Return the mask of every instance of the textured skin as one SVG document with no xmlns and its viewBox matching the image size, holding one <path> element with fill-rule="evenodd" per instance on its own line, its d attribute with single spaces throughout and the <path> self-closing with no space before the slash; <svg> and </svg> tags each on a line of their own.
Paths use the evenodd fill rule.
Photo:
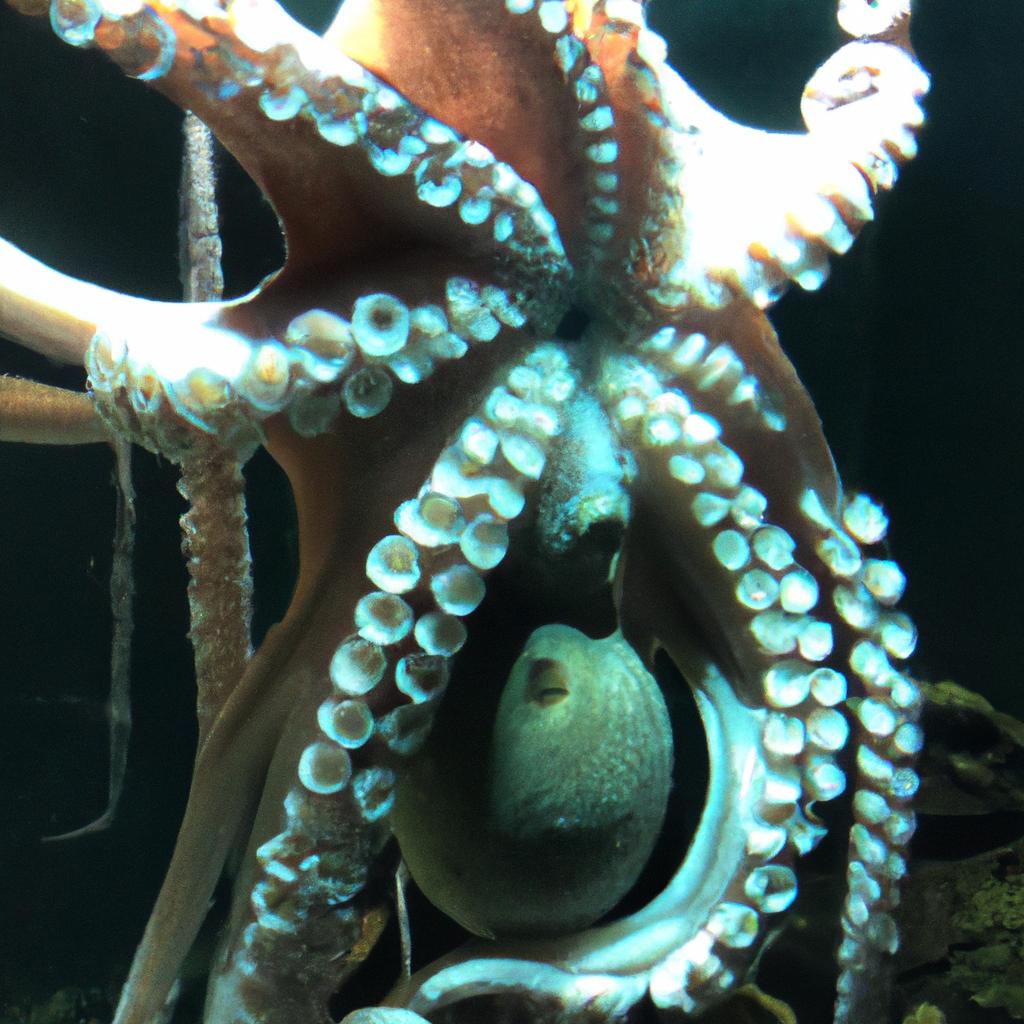
<svg viewBox="0 0 1024 1024">
<path fill-rule="evenodd" d="M 587 926 L 611 909 L 629 890 L 651 852 L 662 825 L 671 782 L 672 740 L 668 714 L 654 678 L 619 637 L 594 640 L 567 626 L 545 626 L 530 635 L 503 688 L 494 718 L 493 738 L 477 728 L 471 710 L 434 729 L 434 742 L 416 759 L 398 788 L 392 824 L 413 878 L 433 903 L 478 936 L 561 934 Z M 464 750 L 451 753 L 449 736 Z M 433 827 L 440 818 L 448 823 L 444 830 Z M 481 758 L 480 739 L 490 743 Z"/>
<path fill-rule="evenodd" d="M 636 3 L 418 3 L 349 3 L 322 42 L 270 4 L 121 7 L 58 4 L 53 20 L 68 42 L 93 44 L 207 122 L 274 203 L 289 247 L 286 267 L 249 297 L 228 304 L 161 306 L 68 283 L 6 246 L 0 329 L 40 349 L 63 335 L 61 354 L 87 363 L 95 402 L 112 429 L 180 460 L 207 436 L 243 457 L 263 442 L 288 473 L 300 519 L 300 580 L 290 612 L 212 710 L 174 860 L 121 1000 L 119 1022 L 143 1024 L 164 1002 L 229 854 L 242 855 L 207 1010 L 210 1022 L 325 1019 L 328 997 L 381 931 L 384 894 L 377 883 L 395 774 L 423 739 L 489 572 L 509 544 L 528 546 L 547 464 L 586 468 L 619 459 L 625 505 L 591 515 L 572 542 L 603 522 L 619 531 L 613 603 L 621 632 L 643 662 L 663 647 L 692 686 L 707 729 L 711 768 L 708 810 L 686 859 L 661 895 L 635 915 L 576 934 L 466 949 L 402 985 L 390 998 L 424 1014 L 483 991 L 535 1002 L 543 1014 L 616 1016 L 649 992 L 655 1004 L 698 1014 L 742 978 L 769 926 L 796 893 L 791 863 L 822 837 L 810 804 L 839 795 L 845 780 L 834 759 L 854 725 L 858 766 L 837 1021 L 869 1019 L 867 977 L 897 940 L 891 916 L 912 821 L 918 692 L 897 666 L 913 649 L 913 627 L 894 611 L 903 577 L 878 551 L 885 519 L 870 501 L 844 497 L 814 412 L 762 311 L 790 281 L 815 288 L 825 276 L 829 251 L 844 251 L 913 146 L 926 80 L 908 52 L 907 12 L 897 4 L 842 4 L 843 27 L 859 37 L 814 76 L 805 95 L 806 136 L 775 136 L 734 125 L 702 103 L 666 65 Z M 589 452 L 562 446 L 583 394 L 603 423 Z M 589 318 L 579 345 L 545 344 L 571 305 Z M 553 598 L 559 620 L 578 602 L 570 577 Z"/>
</svg>

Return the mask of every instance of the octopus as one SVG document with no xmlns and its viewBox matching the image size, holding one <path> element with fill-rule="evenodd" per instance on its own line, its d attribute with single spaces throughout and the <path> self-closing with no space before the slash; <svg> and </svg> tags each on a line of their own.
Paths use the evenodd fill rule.
<svg viewBox="0 0 1024 1024">
<path fill-rule="evenodd" d="M 835 1024 L 880 1020 L 878 976 L 900 940 L 895 916 L 913 822 L 921 692 L 905 670 L 917 633 L 898 605 L 906 580 L 885 549 L 887 515 L 872 498 L 843 490 L 816 414 L 765 313 L 790 285 L 817 289 L 914 152 L 928 80 L 911 51 L 907 0 L 840 0 L 838 22 L 851 39 L 809 79 L 800 105 L 807 131 L 790 134 L 746 128 L 713 109 L 676 73 L 638 0 L 346 0 L 322 36 L 303 28 L 272 0 L 10 0 L 74 47 L 94 47 L 192 115 L 190 158 L 202 164 L 205 124 L 273 205 L 286 243 L 285 265 L 240 299 L 219 299 L 216 211 L 209 182 L 197 173 L 185 225 L 190 270 L 184 302 L 157 302 L 68 277 L 0 239 L 0 331 L 18 344 L 87 370 L 88 397 L 2 377 L 0 439 L 34 442 L 140 444 L 181 465 L 200 737 L 189 798 L 170 867 L 123 989 L 115 1024 L 146 1024 L 164 1014 L 222 875 L 231 876 L 231 902 L 210 967 L 204 1019 L 211 1024 L 329 1020 L 329 1001 L 375 946 L 389 915 L 396 860 L 430 901 L 473 937 L 398 981 L 379 1007 L 353 1011 L 350 1024 L 478 1019 L 480 1000 L 538 1021 L 620 1021 L 642 1005 L 696 1019 L 743 985 L 797 894 L 796 866 L 827 834 L 816 807 L 847 792 L 852 818 L 838 960 Z M 288 612 L 253 652 L 249 632 L 251 585 L 240 467 L 261 446 L 283 467 L 295 503 L 299 573 Z M 629 900 L 680 794 L 686 743 L 673 714 L 680 687 L 691 696 L 704 731 L 708 767 L 702 807 L 670 873 L 638 907 Z"/>
</svg>

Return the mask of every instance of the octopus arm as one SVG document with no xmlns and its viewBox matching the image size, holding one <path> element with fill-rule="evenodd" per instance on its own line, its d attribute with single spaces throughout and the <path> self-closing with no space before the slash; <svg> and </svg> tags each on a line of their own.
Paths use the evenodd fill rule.
<svg viewBox="0 0 1024 1024">
<path fill-rule="evenodd" d="M 262 422 L 287 408 L 292 425 L 304 435 L 324 430 L 330 415 L 320 397 L 325 387 L 345 382 L 346 405 L 359 417 L 373 416 L 391 399 L 391 372 L 406 384 L 423 380 L 438 362 L 459 357 L 471 341 L 490 341 L 502 323 L 521 328 L 531 318 L 538 329 L 554 328 L 572 275 L 556 223 L 537 189 L 485 147 L 433 118 L 331 44 L 300 27 L 269 0 L 253 4 L 145 5 L 70 4 L 54 16 L 58 34 L 74 45 L 97 45 L 128 71 L 200 113 L 264 188 L 282 219 L 289 255 L 285 270 L 251 294 L 231 303 L 154 304 L 64 278 L 5 244 L 8 276 L 0 305 L 0 328 L 24 343 L 67 360 L 85 362 L 97 397 L 109 421 L 154 450 L 180 459 L 195 427 L 245 458 L 264 438 Z M 456 259 L 442 293 L 424 297 L 431 305 L 412 318 L 391 295 L 373 290 L 367 258 L 350 264 L 362 245 L 346 220 L 365 206 L 381 211 L 419 241 L 408 245 L 379 223 L 370 233 L 389 275 L 439 260 L 437 245 L 446 239 L 488 277 L 482 257 L 529 269 L 502 276 L 504 287 L 455 275 Z M 331 273 L 303 273 L 303 268 L 333 260 Z M 545 42 L 551 67 L 551 39 L 525 33 L 527 45 Z M 340 193 L 352 201 L 324 204 L 313 197 Z M 167 405 L 178 419 L 149 415 Z M 351 272 L 339 279 L 339 262 Z M 347 282 L 367 285 L 354 293 Z M 293 401 L 313 390 L 311 401 Z"/>
<path fill-rule="evenodd" d="M 79 444 L 109 441 L 109 433 L 105 425 L 97 415 L 86 395 L 61 388 L 44 385 L 29 380 L 0 376 L 0 441 L 42 444 Z"/>
<path fill-rule="evenodd" d="M 321 1019 L 330 992 L 373 943 L 381 913 L 369 875 L 385 841 L 396 768 L 424 737 L 447 679 L 449 658 L 462 646 L 467 633 L 461 621 L 484 599 L 484 574 L 501 560 L 508 543 L 506 524 L 524 510 L 526 492 L 542 469 L 547 448 L 559 430 L 560 408 L 575 386 L 567 357 L 552 345 L 529 351 L 470 411 L 470 415 L 429 468 L 422 460 L 436 434 L 447 435 L 447 424 L 434 422 L 419 444 L 395 452 L 386 491 L 418 495 L 399 503 L 392 519 L 350 503 L 334 556 L 370 549 L 364 581 L 347 572 L 326 574 L 313 604 L 319 618 L 306 633 L 289 671 L 304 674 L 309 686 L 318 688 L 325 676 L 333 683 L 328 694 L 314 689 L 309 699 L 322 701 L 311 724 L 300 701 L 284 727 L 249 842 L 250 851 L 208 998 L 208 1020 L 236 1019 L 240 1012 L 264 1020 Z M 312 981 L 299 987 L 289 983 L 290 972 L 300 960 Z M 410 477 L 426 468 L 428 475 L 417 490 Z M 337 643 L 347 621 L 359 631 Z M 364 477 L 346 478 L 345 486 L 358 489 Z M 378 535 L 396 526 L 409 533 Z M 360 471 L 374 473 L 372 459 Z"/>
<path fill-rule="evenodd" d="M 440 240 L 480 255 L 502 254 L 532 263 L 564 280 L 568 271 L 555 222 L 536 189 L 481 143 L 466 138 L 431 115 L 337 48 L 348 36 L 328 41 L 304 28 L 272 0 L 221 5 L 211 0 L 200 4 L 68 4 L 55 24 L 58 34 L 69 44 L 99 47 L 128 74 L 142 79 L 184 109 L 192 109 L 242 164 L 273 204 L 284 229 L 290 274 L 299 276 L 312 265 L 336 267 L 390 237 L 395 249 L 410 238 Z M 324 203 L 324 196 L 343 196 L 345 201 Z"/>
<path fill-rule="evenodd" d="M 115 317 L 138 315 L 145 310 L 155 309 L 157 305 L 130 299 L 116 292 L 69 277 L 34 259 L 5 240 L 0 239 L 0 260 L 5 271 L 0 286 L 0 331 L 20 344 L 49 357 L 67 363 L 84 364 L 86 352 L 99 324 L 109 324 Z"/>
<path fill-rule="evenodd" d="M 808 130 L 805 135 L 768 132 L 738 125 L 712 109 L 670 70 L 665 73 L 670 82 L 669 107 L 675 130 L 671 137 L 678 164 L 677 186 L 682 199 L 679 213 L 687 241 L 685 276 L 696 291 L 716 301 L 715 284 L 744 295 L 763 307 L 774 301 L 790 281 L 813 291 L 827 278 L 829 256 L 846 252 L 862 226 L 873 218 L 873 196 L 895 184 L 899 165 L 916 154 L 915 134 L 925 118 L 918 101 L 928 88 L 928 78 L 907 52 L 887 42 L 854 42 L 841 49 L 816 72 L 805 89 L 801 107 Z"/>
<path fill-rule="evenodd" d="M 513 14 L 504 4 L 461 0 L 345 0 L 324 38 L 403 94 L 416 97 L 421 107 L 464 137 L 477 140 L 537 189 L 562 231 L 571 255 L 578 244 L 572 225 L 581 224 L 586 196 L 579 187 L 584 163 L 583 143 L 591 140 L 579 128 L 579 103 L 565 82 L 571 54 L 583 54 L 566 13 L 546 4 L 544 21 L 535 15 Z"/>
<path fill-rule="evenodd" d="M 276 726 L 296 694 L 283 670 L 302 630 L 299 620 L 276 626 L 262 645 L 259 658 L 253 660 L 213 724 L 198 755 L 186 809 L 171 861 L 121 994 L 115 1019 L 123 1024 L 154 1019 L 167 999 L 182 964 L 207 914 L 215 886 L 229 857 L 247 837 L 255 811 L 255 804 L 276 744 Z"/>
<path fill-rule="evenodd" d="M 621 140 L 630 140 L 621 164 L 630 183 L 621 203 L 627 220 L 641 220 L 644 241 L 619 252 L 657 315 L 689 307 L 722 308 L 741 296 L 764 308 L 778 299 L 790 281 L 814 290 L 827 279 L 829 255 L 846 252 L 862 225 L 873 218 L 872 197 L 895 183 L 899 165 L 916 154 L 915 135 L 925 119 L 919 101 L 928 88 L 928 78 L 913 58 L 907 33 L 910 12 L 898 1 L 875 4 L 852 0 L 841 5 L 840 22 L 857 40 L 841 48 L 814 74 L 805 89 L 800 108 L 808 131 L 803 134 L 774 133 L 739 125 L 712 108 L 666 63 L 664 42 L 644 26 L 639 7 L 634 18 L 624 16 L 630 5 L 615 5 L 615 14 L 593 18 L 586 39 L 607 80 Z M 612 11 L 612 5 L 598 3 L 595 9 Z"/>
<path fill-rule="evenodd" d="M 629 345 L 635 354 L 626 357 L 612 347 L 603 366 L 601 385 L 623 445 L 632 450 L 637 460 L 636 518 L 632 533 L 671 539 L 659 556 L 673 578 L 671 612 L 650 614 L 663 606 L 658 600 L 622 598 L 622 610 L 632 632 L 643 621 L 650 636 L 667 642 L 669 635 L 653 627 L 655 618 L 670 632 L 682 628 L 703 637 L 747 701 L 761 700 L 761 676 L 767 668 L 751 633 L 751 617 L 758 603 L 753 592 L 756 580 L 776 588 L 784 573 L 769 585 L 753 546 L 784 546 L 806 565 L 787 585 L 815 586 L 813 544 L 799 511 L 802 495 L 810 489 L 836 515 L 841 495 L 838 478 L 816 414 L 763 314 L 751 305 L 737 302 L 719 313 L 692 316 L 644 335 Z"/>
</svg>

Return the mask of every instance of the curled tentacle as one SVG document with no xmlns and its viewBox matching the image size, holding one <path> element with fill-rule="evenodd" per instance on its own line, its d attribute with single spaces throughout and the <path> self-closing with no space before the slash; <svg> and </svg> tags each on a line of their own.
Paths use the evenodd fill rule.
<svg viewBox="0 0 1024 1024">
<path fill-rule="evenodd" d="M 813 290 L 827 277 L 829 255 L 846 252 L 862 225 L 872 218 L 872 196 L 894 184 L 898 165 L 916 153 L 915 135 L 924 120 L 919 101 L 929 81 L 904 44 L 908 19 L 882 5 L 878 14 L 862 14 L 863 3 L 843 6 L 843 25 L 849 31 L 869 38 L 847 45 L 822 66 L 807 85 L 802 106 L 808 133 L 802 136 L 762 131 L 738 125 L 711 108 L 666 64 L 664 42 L 645 27 L 639 8 L 615 4 L 613 17 L 602 14 L 606 4 L 597 4 L 588 39 L 608 81 L 620 134 L 631 141 L 624 206 L 634 218 L 643 217 L 643 242 L 633 239 L 622 255 L 634 292 L 623 301 L 636 302 L 640 295 L 654 319 L 695 306 L 719 309 L 741 296 L 764 308 L 776 300 L 791 280 Z"/>
<path fill-rule="evenodd" d="M 250 840 L 253 867 L 241 878 L 224 943 L 223 968 L 213 980 L 208 1011 L 215 1020 L 234 1014 L 283 1021 L 318 1012 L 342 976 L 355 965 L 376 937 L 375 893 L 366 886 L 369 865 L 386 838 L 396 773 L 427 737 L 436 702 L 446 687 L 450 661 L 466 641 L 464 619 L 484 600 L 484 575 L 501 561 L 507 548 L 507 525 L 525 506 L 524 492 L 542 472 L 550 443 L 560 430 L 560 408 L 574 391 L 574 374 L 564 354 L 555 346 L 540 346 L 509 371 L 444 449 L 417 493 L 394 509 L 396 531 L 375 542 L 364 565 L 371 589 L 349 597 L 356 632 L 340 642 L 316 676 L 305 683 L 321 701 L 314 715 L 294 717 L 282 737 Z M 291 951 L 308 959 L 311 947 L 325 950 L 316 985 L 282 997 L 288 982 L 280 975 Z"/>
</svg>

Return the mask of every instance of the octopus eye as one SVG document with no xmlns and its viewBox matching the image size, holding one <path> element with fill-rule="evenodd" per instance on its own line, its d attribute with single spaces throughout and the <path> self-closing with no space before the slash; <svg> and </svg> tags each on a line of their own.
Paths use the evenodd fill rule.
<svg viewBox="0 0 1024 1024">
<path fill-rule="evenodd" d="M 569 673 L 563 665 L 551 659 L 542 658 L 533 662 L 529 667 L 526 694 L 528 700 L 542 707 L 547 707 L 561 703 L 570 695 Z"/>
</svg>

